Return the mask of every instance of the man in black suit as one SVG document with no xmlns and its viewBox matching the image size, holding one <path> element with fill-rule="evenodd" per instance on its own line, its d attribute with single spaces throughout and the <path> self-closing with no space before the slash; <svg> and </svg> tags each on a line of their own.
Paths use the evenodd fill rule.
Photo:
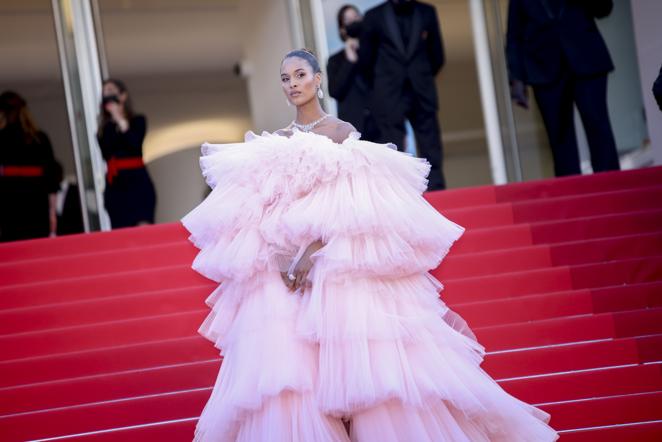
<svg viewBox="0 0 662 442">
<path fill-rule="evenodd" d="M 338 26 L 341 39 L 344 43 L 344 48 L 328 58 L 327 69 L 329 94 L 337 101 L 339 118 L 352 124 L 361 134 L 361 138 L 368 141 L 378 141 L 378 131 L 370 110 L 369 102 L 370 90 L 358 67 L 358 50 L 362 16 L 356 6 L 347 4 L 339 9 L 337 17 Z"/>
<path fill-rule="evenodd" d="M 380 142 L 391 142 L 396 144 L 400 150 L 404 150 L 405 130 L 405 119 L 409 120 L 414 130 L 419 153 L 431 163 L 428 190 L 445 189 L 445 181 L 442 169 L 442 153 L 441 132 L 437 117 L 438 103 L 434 78 L 444 64 L 445 59 L 437 15 L 433 6 L 413 0 L 390 0 L 366 12 L 363 22 L 359 51 L 359 65 L 372 86 L 371 106 L 380 134 Z"/>
<path fill-rule="evenodd" d="M 614 68 L 609 52 L 595 22 L 595 18 L 601 18 L 610 14 L 613 7 L 613 0 L 511 0 L 509 6 L 506 54 L 511 82 L 511 92 L 516 102 L 524 107 L 528 107 L 526 85 L 532 86 L 547 132 L 553 155 L 556 176 L 580 174 L 581 170 L 573 116 L 573 104 L 577 106 L 585 129 L 590 150 L 593 171 L 620 170 L 619 161 L 607 107 L 607 76 Z"/>
</svg>

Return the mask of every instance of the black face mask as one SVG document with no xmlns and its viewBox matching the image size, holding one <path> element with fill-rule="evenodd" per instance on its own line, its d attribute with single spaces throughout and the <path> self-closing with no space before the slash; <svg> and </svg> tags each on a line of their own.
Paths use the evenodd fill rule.
<svg viewBox="0 0 662 442">
<path fill-rule="evenodd" d="M 348 37 L 353 38 L 359 38 L 361 34 L 362 30 L 362 24 L 360 21 L 356 21 L 345 27 L 345 31 Z"/>
<path fill-rule="evenodd" d="M 108 95 L 103 97 L 102 102 L 103 105 L 105 105 L 111 102 L 113 102 L 119 104 L 120 102 L 119 98 L 118 96 L 113 94 L 114 95 Z"/>
</svg>

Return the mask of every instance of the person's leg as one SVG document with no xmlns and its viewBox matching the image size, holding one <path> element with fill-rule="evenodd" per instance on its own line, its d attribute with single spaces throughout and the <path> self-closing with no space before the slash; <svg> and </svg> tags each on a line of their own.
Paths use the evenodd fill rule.
<svg viewBox="0 0 662 442">
<path fill-rule="evenodd" d="M 619 158 L 609 117 L 607 105 L 607 74 L 584 78 L 576 78 L 574 82 L 574 98 L 584 126 L 590 151 L 592 167 L 595 172 L 611 170 L 620 170 Z"/>
<path fill-rule="evenodd" d="M 580 163 L 574 123 L 573 95 L 570 80 L 567 74 L 563 75 L 553 83 L 542 85 L 535 85 L 533 88 L 536 100 L 545 126 L 553 156 L 555 175 L 560 176 L 577 174 L 581 173 Z"/>
<path fill-rule="evenodd" d="M 431 167 L 429 177 L 428 190 L 440 190 L 445 189 L 446 184 L 442 166 L 443 158 L 443 149 L 441 137 L 441 131 L 436 111 L 425 109 L 417 104 L 412 107 L 411 112 L 408 112 L 407 116 L 413 128 L 417 146 L 418 155 L 426 159 L 430 163 Z"/>
</svg>

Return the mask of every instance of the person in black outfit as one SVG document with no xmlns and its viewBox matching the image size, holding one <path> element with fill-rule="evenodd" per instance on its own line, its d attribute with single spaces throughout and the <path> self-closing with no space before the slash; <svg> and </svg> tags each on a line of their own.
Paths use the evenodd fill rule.
<svg viewBox="0 0 662 442">
<path fill-rule="evenodd" d="M 661 111 L 662 111 L 662 66 L 660 70 L 660 71 L 653 85 L 652 89 L 654 97 Z"/>
<path fill-rule="evenodd" d="M 445 58 L 439 25 L 435 8 L 430 5 L 413 0 L 390 0 L 367 11 L 363 20 L 359 51 L 359 63 L 372 88 L 371 107 L 378 126 L 381 142 L 391 142 L 396 144 L 400 150 L 404 150 L 405 130 L 405 119 L 409 120 L 414 130 L 419 155 L 425 157 L 431 165 L 428 190 L 444 189 L 446 184 L 442 169 L 442 148 L 441 131 L 437 116 L 438 104 L 435 77 L 444 64 Z"/>
<path fill-rule="evenodd" d="M 9 241 L 54 236 L 57 228 L 56 205 L 56 194 L 59 189 L 62 173 L 61 167 L 54 158 L 52 147 L 48 136 L 36 126 L 24 99 L 15 92 L 7 91 L 0 95 L 0 241 L 4 242 Z"/>
<path fill-rule="evenodd" d="M 577 106 L 586 132 L 594 172 L 620 169 L 618 155 L 607 109 L 607 74 L 615 68 L 609 53 L 595 22 L 595 18 L 602 18 L 610 14 L 613 7 L 613 0 L 511 0 L 509 5 L 506 53 L 513 97 L 520 106 L 528 107 L 526 85 L 532 86 L 545 125 L 553 155 L 556 176 L 580 174 L 581 170 L 573 117 L 573 103 Z"/>
<path fill-rule="evenodd" d="M 328 60 L 327 67 L 329 94 L 337 100 L 339 118 L 350 123 L 362 134 L 361 138 L 368 141 L 378 141 L 377 127 L 369 108 L 369 89 L 367 83 L 360 73 L 358 66 L 358 54 L 360 27 L 362 17 L 357 7 L 353 5 L 343 5 L 338 12 L 337 19 L 340 36 L 344 44 L 344 48 L 333 55 Z"/>
<path fill-rule="evenodd" d="M 153 183 L 142 159 L 142 146 L 146 131 L 146 116 L 134 114 L 128 92 L 123 82 L 115 79 L 109 79 L 104 82 L 100 116 L 100 123 L 97 136 L 100 147 L 108 168 L 106 187 L 104 194 L 105 207 L 109 214 L 113 228 L 126 227 L 154 223 L 156 195 Z"/>
</svg>

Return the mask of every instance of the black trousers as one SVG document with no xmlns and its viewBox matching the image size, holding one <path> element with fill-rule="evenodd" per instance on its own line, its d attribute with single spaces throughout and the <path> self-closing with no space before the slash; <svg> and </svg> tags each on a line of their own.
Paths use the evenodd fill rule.
<svg viewBox="0 0 662 442">
<path fill-rule="evenodd" d="M 592 167 L 594 172 L 620 169 L 618 154 L 609 118 L 607 104 L 607 73 L 589 77 L 576 77 L 569 69 L 565 69 L 554 83 L 532 86 L 546 129 L 553 156 L 555 176 L 581 174 L 580 162 L 573 116 L 573 104 L 577 106 L 586 134 L 589 147 Z"/>
<path fill-rule="evenodd" d="M 428 179 L 428 190 L 438 190 L 445 189 L 446 185 L 442 167 L 443 149 L 441 137 L 441 131 L 436 112 L 422 108 L 411 87 L 406 87 L 399 109 L 389 109 L 390 112 L 384 112 L 385 109 L 375 110 L 374 115 L 379 134 L 378 142 L 385 143 L 389 142 L 395 144 L 399 151 L 404 151 L 404 144 L 406 135 L 405 120 L 409 120 L 413 128 L 417 146 L 417 156 L 425 158 L 432 165 Z"/>
</svg>

